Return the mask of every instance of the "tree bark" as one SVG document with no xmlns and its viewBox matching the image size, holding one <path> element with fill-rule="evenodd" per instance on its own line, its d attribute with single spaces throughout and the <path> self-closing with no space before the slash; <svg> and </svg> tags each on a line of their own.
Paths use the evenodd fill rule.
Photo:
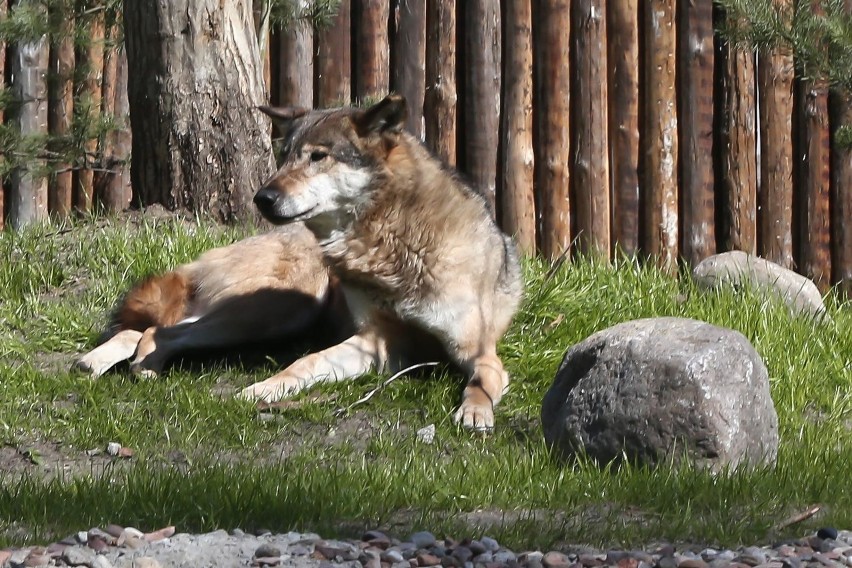
<svg viewBox="0 0 852 568">
<path fill-rule="evenodd" d="M 160 203 L 172 209 L 185 208 L 213 215 L 224 221 L 256 215 L 250 201 L 254 192 L 274 168 L 268 121 L 255 107 L 264 103 L 266 97 L 258 46 L 249 5 L 235 0 L 125 0 L 124 5 L 126 42 L 129 71 L 130 118 L 133 132 L 131 173 L 135 198 L 143 205 Z"/>
<path fill-rule="evenodd" d="M 724 201 L 724 241 L 726 249 L 743 251 L 752 254 L 757 253 L 757 111 L 755 89 L 754 53 L 727 46 L 724 50 L 723 97 L 724 95 L 722 126 L 720 130 L 721 173 Z"/>
<path fill-rule="evenodd" d="M 799 269 L 801 273 L 811 278 L 823 294 L 827 291 L 831 283 L 830 146 L 828 116 L 828 90 L 826 86 L 800 81 L 798 87 L 799 93 L 797 114 L 801 122 L 798 130 L 800 139 L 798 156 L 794 162 L 798 167 L 796 187 L 802 188 L 799 210 Z"/>
<path fill-rule="evenodd" d="M 610 255 L 610 193 L 607 91 L 607 64 L 605 2 L 601 0 L 573 0 L 571 7 L 571 67 L 573 71 L 572 100 L 572 172 L 571 177 L 578 250 L 586 254 L 594 254 L 608 259 Z"/>
<path fill-rule="evenodd" d="M 0 176 L 0 230 L 3 230 L 5 226 L 6 210 L 6 189 L 5 176 Z M 6 85 L 6 45 L 4 41 L 0 41 L 0 79 L 2 79 L 4 85 Z M 7 4 L 6 0 L 0 0 L 0 18 L 5 18 L 7 14 Z M 4 122 L 5 117 L 4 110 L 0 107 L 0 125 Z M 0 155 L 0 163 L 5 159 Z"/>
<path fill-rule="evenodd" d="M 832 210 L 831 214 L 833 253 L 832 263 L 833 271 L 833 279 L 838 285 L 839 297 L 852 301 L 852 221 L 852 160 L 852 149 L 832 143 L 832 167 L 831 184 Z M 852 124 L 852 95 L 844 93 L 833 93 L 831 98 L 832 130 L 836 131 L 837 127 Z"/>
<path fill-rule="evenodd" d="M 424 103 L 425 139 L 427 145 L 444 161 L 450 165 L 456 165 L 456 105 L 457 101 L 456 78 L 456 17 L 454 0 L 427 0 L 426 84 Z"/>
<path fill-rule="evenodd" d="M 351 0 L 342 0 L 338 7 L 338 11 L 333 22 L 330 27 L 316 30 L 314 35 L 317 39 L 315 48 L 316 54 L 315 66 L 316 72 L 315 89 L 315 105 L 320 108 L 337 105 L 348 105 L 351 100 L 351 76 L 352 72 L 351 57 Z"/>
<path fill-rule="evenodd" d="M 616 244 L 628 255 L 636 254 L 639 247 L 639 41 L 638 0 L 624 0 L 619 2 L 612 2 L 607 6 L 609 35 L 608 46 L 609 78 L 610 86 L 609 133 L 611 148 L 611 172 L 613 188 L 613 218 L 612 237 Z"/>
<path fill-rule="evenodd" d="M 535 254 L 536 242 L 535 226 L 536 222 L 533 186 L 534 182 L 533 120 L 532 103 L 532 23 L 531 0 L 506 0 L 504 6 L 504 20 L 506 43 L 513 47 L 506 50 L 503 75 L 504 83 L 502 122 L 502 137 L 504 141 L 504 157 L 502 161 L 502 179 L 503 185 L 500 222 L 504 231 L 514 236 L 521 251 L 530 255 Z"/>
<path fill-rule="evenodd" d="M 571 207 L 569 193 L 569 163 L 571 158 L 569 148 L 569 107 L 570 77 L 567 63 L 569 59 L 570 0 L 544 0 L 536 4 L 537 11 L 534 15 L 535 71 L 538 114 L 536 118 L 536 188 L 541 216 L 540 247 L 546 258 L 555 259 L 567 251 L 571 242 Z"/>
<path fill-rule="evenodd" d="M 86 27 L 88 44 L 77 56 L 77 64 L 86 67 L 86 75 L 81 85 L 79 99 L 87 111 L 85 120 L 90 123 L 97 121 L 100 117 L 102 94 L 101 95 L 104 63 L 104 15 L 101 9 L 89 15 Z M 90 137 L 83 145 L 86 154 L 85 162 L 76 172 L 76 181 L 73 199 L 74 209 L 85 213 L 91 210 L 94 202 L 94 160 L 98 147 L 98 137 Z M 89 2 L 85 0 L 80 5 L 80 10 L 84 11 L 91 7 Z"/>
<path fill-rule="evenodd" d="M 73 76 L 75 64 L 74 43 L 73 33 L 74 29 L 74 19 L 73 10 L 67 9 L 67 4 L 57 4 L 51 8 L 50 19 L 53 27 L 57 32 L 50 46 L 49 64 L 51 79 L 48 83 L 48 131 L 51 136 L 61 138 L 67 135 L 73 120 Z M 51 213 L 59 217 L 66 217 L 72 212 L 73 172 L 69 163 L 59 162 L 49 182 L 48 208 Z"/>
<path fill-rule="evenodd" d="M 793 156 L 791 123 L 793 112 L 793 61 L 790 55 L 774 52 L 758 56 L 759 105 L 761 110 L 760 129 L 761 151 L 761 180 L 758 195 L 759 252 L 761 256 L 788 268 L 793 268 L 792 223 L 793 192 L 792 188 Z"/>
<path fill-rule="evenodd" d="M 501 39 L 500 8 L 498 0 L 466 0 L 463 5 L 464 15 L 464 91 L 463 95 L 464 151 L 463 169 L 473 183 L 485 196 L 494 211 L 496 200 L 497 163 L 499 140 Z"/>
<path fill-rule="evenodd" d="M 313 30 L 310 23 L 300 19 L 294 22 L 287 28 L 273 35 L 272 41 L 278 41 L 277 59 L 277 82 L 278 91 L 275 99 L 277 104 L 281 106 L 297 106 L 305 108 L 312 108 L 314 100 L 314 56 Z"/>
<path fill-rule="evenodd" d="M 19 129 L 22 137 L 41 136 L 47 134 L 47 93 L 46 76 L 48 68 L 49 50 L 47 35 L 29 43 L 19 43 L 14 50 L 12 61 L 12 87 L 15 99 L 21 102 L 17 118 Z M 13 228 L 18 229 L 30 224 L 46 221 L 48 214 L 48 195 L 47 180 L 41 170 L 45 164 L 42 159 L 36 158 L 28 161 L 27 165 L 15 169 L 12 176 L 8 217 L 8 222 Z"/>
<path fill-rule="evenodd" d="M 405 127 L 418 139 L 422 137 L 423 129 L 423 114 L 425 90 L 426 5 L 426 0 L 394 0 L 392 13 L 393 31 L 393 49 L 391 53 L 391 68 L 392 72 L 391 85 L 392 90 L 405 97 L 408 105 L 408 116 Z"/>
<path fill-rule="evenodd" d="M 657 257 L 659 267 L 670 272 L 675 272 L 678 255 L 678 150 L 675 73 L 676 69 L 675 47 L 675 0 L 645 0 L 645 38 L 646 44 L 645 83 L 646 87 L 644 133 L 645 145 L 643 190 L 645 199 L 643 224 L 645 228 L 644 248 L 646 252 Z"/>
<path fill-rule="evenodd" d="M 382 97 L 389 91 L 389 42 L 388 38 L 389 0 L 352 0 L 353 27 L 355 34 L 354 62 L 356 99 L 360 101 Z"/>
<path fill-rule="evenodd" d="M 714 110 L 714 88 L 713 0 L 694 0 L 678 3 L 678 25 L 681 32 L 678 38 L 678 50 L 681 56 L 678 62 L 678 75 L 679 101 L 678 118 L 680 143 L 682 207 L 682 256 L 692 266 L 716 252 L 715 218 L 716 214 L 713 162 Z"/>
</svg>

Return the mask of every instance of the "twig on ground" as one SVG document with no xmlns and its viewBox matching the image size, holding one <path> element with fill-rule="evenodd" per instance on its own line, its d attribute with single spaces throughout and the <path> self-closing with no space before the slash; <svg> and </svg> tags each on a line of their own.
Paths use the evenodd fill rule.
<svg viewBox="0 0 852 568">
<path fill-rule="evenodd" d="M 338 408 L 335 412 L 335 416 L 340 416 L 349 412 L 354 407 L 367 401 L 379 391 L 401 376 L 415 369 L 430 366 L 436 366 L 440 364 L 439 362 L 425 362 L 413 365 L 403 369 L 393 375 L 377 387 L 366 394 L 365 396 L 344 408 Z"/>
</svg>

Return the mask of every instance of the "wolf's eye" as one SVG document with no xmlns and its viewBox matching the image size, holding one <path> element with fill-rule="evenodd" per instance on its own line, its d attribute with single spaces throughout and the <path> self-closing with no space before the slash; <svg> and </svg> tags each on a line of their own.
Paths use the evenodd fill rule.
<svg viewBox="0 0 852 568">
<path fill-rule="evenodd" d="M 316 162 L 321 161 L 327 157 L 328 153 L 324 151 L 320 150 L 313 150 L 310 155 L 311 162 Z"/>
</svg>

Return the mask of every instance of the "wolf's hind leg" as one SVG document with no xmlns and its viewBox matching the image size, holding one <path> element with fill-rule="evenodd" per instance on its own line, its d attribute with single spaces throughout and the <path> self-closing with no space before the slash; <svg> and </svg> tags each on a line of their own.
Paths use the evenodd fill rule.
<svg viewBox="0 0 852 568">
<path fill-rule="evenodd" d="M 134 355 L 143 333 L 136 330 L 128 329 L 120 331 L 106 342 L 85 354 L 74 362 L 73 368 L 87 373 L 93 378 L 99 377 L 120 362 L 129 359 Z"/>
<path fill-rule="evenodd" d="M 382 370 L 386 365 L 388 358 L 386 343 L 382 337 L 372 332 L 362 332 L 337 345 L 301 358 L 281 372 L 261 382 L 256 383 L 244 389 L 239 396 L 249 400 L 275 401 L 321 382 L 337 382 L 357 377 L 372 370 Z"/>
</svg>

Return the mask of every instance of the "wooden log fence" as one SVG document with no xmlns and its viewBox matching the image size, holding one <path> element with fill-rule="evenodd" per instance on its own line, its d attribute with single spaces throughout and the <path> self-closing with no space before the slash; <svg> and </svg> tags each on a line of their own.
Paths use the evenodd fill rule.
<svg viewBox="0 0 852 568">
<path fill-rule="evenodd" d="M 851 96 L 794 77 L 793 57 L 782 51 L 755 54 L 729 46 L 714 29 L 726 16 L 712 0 L 624 0 L 616 3 L 603 0 L 343 0 L 330 28 L 316 29 L 304 24 L 271 34 L 269 44 L 270 103 L 319 107 L 369 101 L 392 91 L 406 95 L 411 113 L 406 127 L 448 164 L 455 165 L 487 198 L 499 223 L 517 238 L 521 250 L 554 259 L 568 252 L 649 257 L 671 271 L 681 262 L 692 264 L 715 252 L 736 249 L 755 253 L 812 277 L 823 291 L 834 285 L 852 295 L 852 154 L 834 140 L 838 126 L 852 123 Z M 24 101 L 20 111 L 2 118 L 25 132 L 67 133 L 77 103 L 121 121 L 126 115 L 126 62 L 120 45 L 113 45 L 115 23 L 87 15 L 85 22 L 75 22 L 75 14 L 50 14 L 65 26 L 86 25 L 93 42 L 75 54 L 68 40 L 6 46 L 13 69 L 2 69 L 7 84 Z M 40 164 L 14 171 L 0 196 L 1 220 L 15 227 L 50 214 L 59 217 L 97 207 L 118 211 L 130 203 L 126 172 L 129 129 L 125 124 L 109 137 L 85 140 L 89 161 L 58 166 L 44 187 L 36 174 Z M 85 64 L 89 73 L 75 84 L 71 77 Z M 47 69 L 54 80 L 39 84 Z"/>
</svg>

